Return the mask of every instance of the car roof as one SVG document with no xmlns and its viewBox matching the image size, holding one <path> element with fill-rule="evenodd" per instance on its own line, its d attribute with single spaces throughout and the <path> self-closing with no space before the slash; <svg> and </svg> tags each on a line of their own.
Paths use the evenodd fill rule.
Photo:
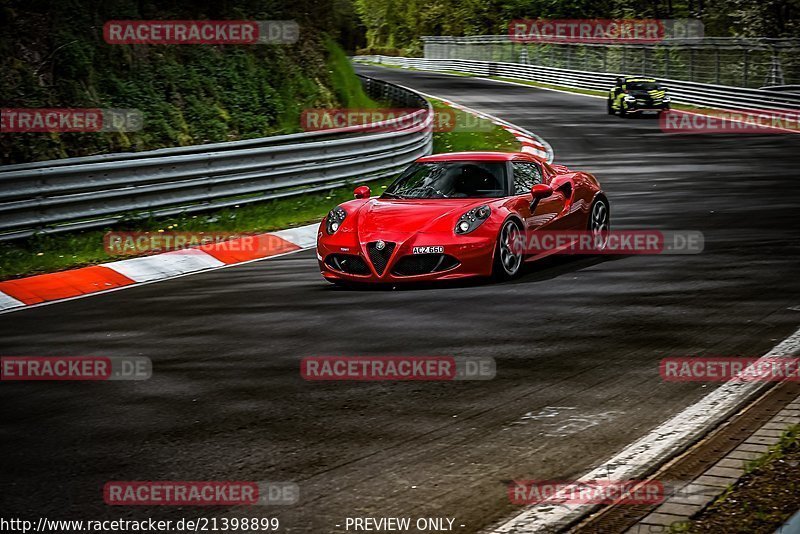
<svg viewBox="0 0 800 534">
<path fill-rule="evenodd" d="M 637 81 L 646 82 L 657 82 L 657 80 L 653 78 L 649 78 L 637 76 L 632 76 L 634 77 L 626 77 L 625 80 L 627 82 Z"/>
<path fill-rule="evenodd" d="M 520 152 L 479 152 L 462 152 L 435 154 L 419 158 L 415 161 L 424 163 L 429 162 L 458 161 L 508 161 L 518 159 L 523 159 L 531 161 L 536 161 L 539 159 L 529 154 Z"/>
</svg>

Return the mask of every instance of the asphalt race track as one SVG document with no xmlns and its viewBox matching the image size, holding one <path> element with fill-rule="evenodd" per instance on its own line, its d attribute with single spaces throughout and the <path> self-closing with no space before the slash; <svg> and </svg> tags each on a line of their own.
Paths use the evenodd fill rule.
<svg viewBox="0 0 800 534">
<path fill-rule="evenodd" d="M 660 358 L 693 354 L 759 356 L 800 325 L 800 137 L 788 135 L 673 136 L 661 133 L 656 119 L 624 119 L 605 115 L 605 100 L 471 78 L 362 67 L 361 71 L 488 112 L 539 134 L 553 145 L 557 162 L 596 173 L 609 195 L 615 229 L 701 230 L 707 250 L 699 255 L 560 258 L 543 262 L 513 283 L 354 292 L 335 288 L 321 280 L 313 251 L 16 312 L 0 316 L 0 354 L 23 356 L 148 356 L 154 363 L 153 379 L 141 382 L 72 383 L 2 383 L 0 390 L 3 413 L 0 487 L 5 515 L 76 519 L 221 516 L 280 518 L 285 533 L 343 532 L 346 517 L 451 517 L 458 533 L 478 532 L 514 512 L 504 485 L 511 479 L 568 479 L 578 477 L 708 392 L 712 385 L 663 383 L 657 370 Z M 102 484 L 112 480 L 192 480 L 297 481 L 302 501 L 297 506 L 230 509 L 116 508 L 103 504 Z M 491 356 L 497 361 L 497 379 L 473 382 L 313 383 L 299 377 L 300 358 L 318 355 L 422 355 Z"/>
</svg>

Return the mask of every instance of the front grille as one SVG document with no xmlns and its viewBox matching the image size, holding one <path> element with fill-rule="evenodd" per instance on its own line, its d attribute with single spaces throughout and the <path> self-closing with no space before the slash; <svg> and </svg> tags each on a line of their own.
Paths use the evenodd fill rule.
<svg viewBox="0 0 800 534">
<path fill-rule="evenodd" d="M 392 271 L 393 274 L 399 276 L 410 276 L 433 273 L 447 270 L 456 267 L 459 263 L 457 259 L 447 254 L 418 254 L 404 256 L 398 261 Z"/>
<path fill-rule="evenodd" d="M 396 244 L 391 242 L 385 242 L 383 250 L 379 250 L 377 247 L 377 242 L 372 242 L 367 244 L 367 251 L 370 259 L 378 275 L 382 275 L 387 265 Z"/>
<path fill-rule="evenodd" d="M 349 274 L 361 275 L 365 275 L 369 274 L 369 269 L 365 261 L 360 256 L 347 254 L 330 254 L 325 260 L 325 264 L 335 270 Z"/>
</svg>

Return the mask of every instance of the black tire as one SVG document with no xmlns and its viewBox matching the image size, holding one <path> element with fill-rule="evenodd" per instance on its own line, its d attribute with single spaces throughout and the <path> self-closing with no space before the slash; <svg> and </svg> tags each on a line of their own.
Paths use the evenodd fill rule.
<svg viewBox="0 0 800 534">
<path fill-rule="evenodd" d="M 610 115 L 615 115 L 616 113 L 614 109 L 613 108 L 613 104 L 611 99 L 607 99 L 607 114 Z"/>
<path fill-rule="evenodd" d="M 624 101 L 620 103 L 620 108 L 619 113 L 620 117 L 627 117 L 628 115 L 627 109 L 625 104 Z"/>
<path fill-rule="evenodd" d="M 520 247 L 522 236 L 522 229 L 517 221 L 513 219 L 507 219 L 503 224 L 499 232 L 495 249 L 493 268 L 492 275 L 495 280 L 503 281 L 510 280 L 516 277 L 521 273 L 524 261 L 524 256 L 522 247 Z"/>
<path fill-rule="evenodd" d="M 603 197 L 598 197 L 593 203 L 591 208 L 587 225 L 587 231 L 591 233 L 595 238 L 596 247 L 600 250 L 605 249 L 608 243 L 608 232 L 610 232 L 610 207 L 608 201 Z"/>
</svg>

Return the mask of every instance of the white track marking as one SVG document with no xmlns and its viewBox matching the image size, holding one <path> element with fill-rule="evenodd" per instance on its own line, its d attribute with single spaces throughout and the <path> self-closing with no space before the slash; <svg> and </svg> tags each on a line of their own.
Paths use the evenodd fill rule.
<svg viewBox="0 0 800 534">
<path fill-rule="evenodd" d="M 545 87 L 507 80 L 501 80 L 489 78 L 482 78 L 488 81 L 505 84 L 520 86 L 529 88 L 555 92 L 572 95 L 601 99 L 607 99 L 607 96 L 595 95 L 553 88 Z"/>
<path fill-rule="evenodd" d="M 688 445 L 699 439 L 712 428 L 732 416 L 746 400 L 767 385 L 763 382 L 738 382 L 728 381 L 694 404 L 670 419 L 595 469 L 580 478 L 579 483 L 594 480 L 633 480 L 646 475 L 652 468 L 664 462 Z M 487 531 L 494 534 L 528 534 L 540 532 L 553 532 L 577 520 L 594 509 L 595 505 L 534 505 L 496 527 Z M 777 345 L 760 359 L 790 357 L 800 352 L 800 328 L 793 334 Z"/>
<path fill-rule="evenodd" d="M 26 306 L 24 303 L 0 291 L 0 311 L 8 310 L 14 308 Z"/>
<path fill-rule="evenodd" d="M 178 275 L 201 271 L 221 266 L 225 264 L 204 251 L 195 249 L 185 249 L 144 257 L 135 258 L 103 264 L 103 266 L 113 270 L 138 283 L 171 278 Z"/>
<path fill-rule="evenodd" d="M 271 234 L 302 248 L 311 248 L 315 246 L 317 234 L 318 224 L 313 224 L 300 227 L 287 229 L 274 232 Z"/>
</svg>

